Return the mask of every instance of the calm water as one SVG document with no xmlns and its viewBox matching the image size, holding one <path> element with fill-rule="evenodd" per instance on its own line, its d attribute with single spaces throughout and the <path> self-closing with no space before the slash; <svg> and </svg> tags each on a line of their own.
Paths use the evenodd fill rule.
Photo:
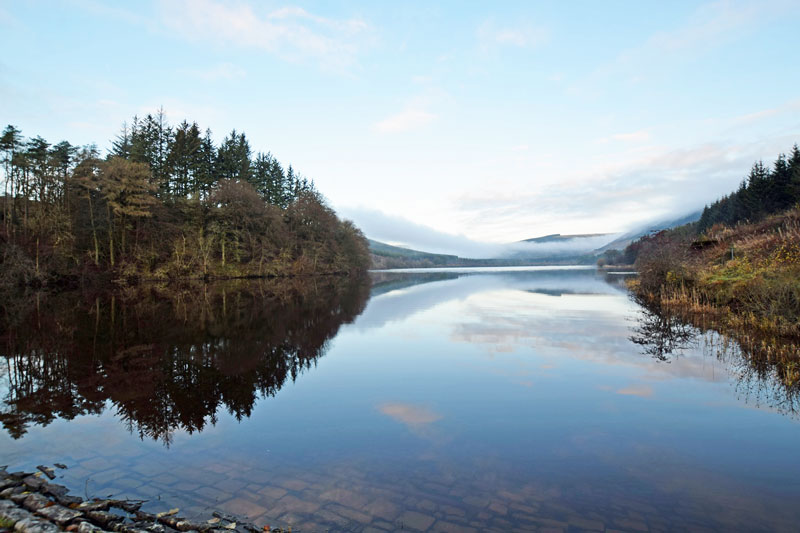
<svg viewBox="0 0 800 533">
<path fill-rule="evenodd" d="M 186 517 L 208 518 L 213 509 L 246 515 L 259 525 L 287 526 L 304 531 L 420 530 L 431 531 L 731 530 L 796 531 L 800 517 L 800 429 L 798 396 L 775 381 L 768 370 L 752 370 L 723 340 L 645 311 L 629 299 L 617 276 L 605 277 L 589 268 L 383 271 L 364 282 L 322 280 L 306 285 L 250 282 L 186 287 L 168 292 L 154 288 L 118 294 L 34 296 L 5 304 L 0 333 L 4 358 L 0 372 L 1 461 L 22 469 L 61 461 L 69 466 L 60 480 L 80 495 L 146 498 L 153 512 L 178 506 Z"/>
</svg>

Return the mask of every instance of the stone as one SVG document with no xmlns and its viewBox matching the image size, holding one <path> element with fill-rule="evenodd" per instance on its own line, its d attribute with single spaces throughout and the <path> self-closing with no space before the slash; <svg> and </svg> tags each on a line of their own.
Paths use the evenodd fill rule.
<svg viewBox="0 0 800 533">
<path fill-rule="evenodd" d="M 15 522 L 27 519 L 35 519 L 34 515 L 28 511 L 18 507 L 10 501 L 3 501 L 3 507 L 0 507 L 0 515 L 8 520 Z"/>
<path fill-rule="evenodd" d="M 82 512 L 66 508 L 56 504 L 51 506 L 40 509 L 35 512 L 40 515 L 52 521 L 62 525 L 83 515 Z"/>
<path fill-rule="evenodd" d="M 34 517 L 30 517 L 16 522 L 14 526 L 14 530 L 20 533 L 60 533 L 60 528 L 54 524 Z"/>
<path fill-rule="evenodd" d="M 253 502 L 243 498 L 235 498 L 219 506 L 227 511 L 238 515 L 242 515 L 250 519 L 255 519 L 266 512 L 266 508 Z"/>
<path fill-rule="evenodd" d="M 332 525 L 336 527 L 325 529 L 341 529 L 346 527 L 351 523 L 348 519 L 337 514 L 329 510 L 322 508 L 313 514 L 314 519 L 322 522 L 327 525 Z"/>
<path fill-rule="evenodd" d="M 0 490 L 4 490 L 10 487 L 14 487 L 20 485 L 20 480 L 16 479 L 9 476 L 2 479 L 0 479 Z"/>
<path fill-rule="evenodd" d="M 222 491 L 212 487 L 203 487 L 196 490 L 194 493 L 204 498 L 217 502 L 231 499 L 233 495 L 227 492 Z"/>
<path fill-rule="evenodd" d="M 234 478 L 230 478 L 213 484 L 218 489 L 223 490 L 231 493 L 235 493 L 244 489 L 249 482 Z"/>
<path fill-rule="evenodd" d="M 300 491 L 308 487 L 308 483 L 298 479 L 291 479 L 289 480 L 282 481 L 277 484 L 289 490 L 296 491 Z"/>
<path fill-rule="evenodd" d="M 573 516 L 568 519 L 569 525 L 577 527 L 582 529 L 594 531 L 604 531 L 605 527 L 604 523 L 596 520 L 591 520 L 579 517 Z"/>
<path fill-rule="evenodd" d="M 21 505 L 24 500 L 26 499 L 29 494 L 29 493 L 22 491 L 18 491 L 20 492 L 15 492 L 11 494 L 8 498 L 13 502 L 17 504 Z"/>
<path fill-rule="evenodd" d="M 614 524 L 625 530 L 644 532 L 650 531 L 646 523 L 638 520 L 626 518 L 622 518 L 618 519 L 614 519 Z"/>
<path fill-rule="evenodd" d="M 112 501 L 110 500 L 92 500 L 80 503 L 77 508 L 83 511 L 106 511 L 110 508 Z"/>
<path fill-rule="evenodd" d="M 439 508 L 447 515 L 451 515 L 463 517 L 466 515 L 465 511 L 461 508 L 449 505 L 443 505 Z"/>
<path fill-rule="evenodd" d="M 437 510 L 438 506 L 435 502 L 427 499 L 423 499 L 417 502 L 417 506 L 421 509 L 425 511 L 433 513 Z"/>
<path fill-rule="evenodd" d="M 77 528 L 77 533 L 106 533 L 104 530 L 94 525 L 89 522 L 81 522 Z"/>
<path fill-rule="evenodd" d="M 493 501 L 489 506 L 489 510 L 497 514 L 504 515 L 508 515 L 508 510 L 507 506 L 502 503 L 497 501 Z"/>
<path fill-rule="evenodd" d="M 38 465 L 37 468 L 40 471 L 50 479 L 55 479 L 56 475 L 55 476 L 55 471 L 53 468 L 47 467 L 43 465 Z"/>
<path fill-rule="evenodd" d="M 323 492 L 319 497 L 319 499 L 332 501 L 346 507 L 356 508 L 360 508 L 364 506 L 368 503 L 368 499 L 357 493 L 350 490 L 338 488 L 337 488 Z"/>
<path fill-rule="evenodd" d="M 104 527 L 109 527 L 112 523 L 116 522 L 120 522 L 124 520 L 124 518 L 120 516 L 110 512 L 101 510 L 91 511 L 86 512 L 86 516 L 94 522 Z"/>
<path fill-rule="evenodd" d="M 427 531 L 435 521 L 434 517 L 414 511 L 405 511 L 398 519 L 403 528 L 408 528 L 419 531 Z"/>
<path fill-rule="evenodd" d="M 270 500 L 277 500 L 281 498 L 287 494 L 287 491 L 285 489 L 271 486 L 266 486 L 257 492 L 261 495 Z"/>
<path fill-rule="evenodd" d="M 456 524 L 444 521 L 438 520 L 431 529 L 432 532 L 439 533 L 477 533 L 477 530 L 471 527 L 465 526 L 461 524 Z"/>
<path fill-rule="evenodd" d="M 28 476 L 23 479 L 24 484 L 31 489 L 35 490 L 39 490 L 45 482 L 41 479 L 35 476 Z"/>
<path fill-rule="evenodd" d="M 350 520 L 362 524 L 369 524 L 372 520 L 371 516 L 356 510 L 337 504 L 332 504 L 326 507 L 326 508 L 333 512 Z"/>
<path fill-rule="evenodd" d="M 389 501 L 380 499 L 372 502 L 362 508 L 362 511 L 374 517 L 377 517 L 391 522 L 399 515 L 400 509 Z"/>
<path fill-rule="evenodd" d="M 52 505 L 52 501 L 40 494 L 36 493 L 30 493 L 27 497 L 22 503 L 25 508 L 31 511 L 36 511 L 45 507 Z"/>
<path fill-rule="evenodd" d="M 317 502 L 303 500 L 292 495 L 286 495 L 277 502 L 270 511 L 276 514 L 282 514 L 286 512 L 307 513 L 312 513 L 318 509 L 321 505 Z"/>
<path fill-rule="evenodd" d="M 484 508 L 490 503 L 489 499 L 480 497 L 472 496 L 467 496 L 462 499 L 463 503 L 471 507 Z"/>
<path fill-rule="evenodd" d="M 538 505 L 528 505 L 520 503 L 512 503 L 508 506 L 511 511 L 516 511 L 528 514 L 535 515 L 539 509 Z"/>
</svg>

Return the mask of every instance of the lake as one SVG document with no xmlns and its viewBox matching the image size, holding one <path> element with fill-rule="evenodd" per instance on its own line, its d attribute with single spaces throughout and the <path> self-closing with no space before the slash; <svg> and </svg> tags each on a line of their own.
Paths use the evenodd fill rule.
<svg viewBox="0 0 800 533">
<path fill-rule="evenodd" d="M 178 507 L 187 518 L 209 518 L 213 509 L 239 514 L 259 524 L 305 531 L 671 531 L 796 531 L 800 513 L 800 401 L 796 390 L 785 387 L 770 369 L 752 367 L 731 342 L 644 309 L 628 297 L 623 278 L 580 266 L 494 269 L 442 269 L 374 272 L 368 280 L 244 281 L 174 287 L 143 287 L 106 293 L 35 294 L 4 302 L 0 337 L 4 358 L 0 375 L 0 457 L 15 469 L 65 463 L 59 481 L 81 496 L 143 498 L 152 512 Z"/>
</svg>

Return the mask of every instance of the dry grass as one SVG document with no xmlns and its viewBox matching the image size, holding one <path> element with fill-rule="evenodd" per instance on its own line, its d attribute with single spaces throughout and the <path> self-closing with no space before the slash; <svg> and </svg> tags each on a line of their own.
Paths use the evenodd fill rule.
<svg viewBox="0 0 800 533">
<path fill-rule="evenodd" d="M 662 250 L 646 250 L 637 261 L 642 280 L 633 283 L 631 287 L 640 298 L 705 329 L 714 329 L 735 339 L 751 358 L 779 365 L 778 372 L 786 385 L 800 383 L 800 207 L 754 224 L 740 225 L 733 228 L 718 225 L 711 228 L 704 237 L 718 241 L 716 245 L 697 251 L 686 250 L 686 242 L 666 241 L 661 244 Z"/>
</svg>

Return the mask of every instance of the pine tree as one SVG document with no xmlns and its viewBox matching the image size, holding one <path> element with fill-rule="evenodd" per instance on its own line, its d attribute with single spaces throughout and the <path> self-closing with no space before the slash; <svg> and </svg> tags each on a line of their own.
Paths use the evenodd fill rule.
<svg viewBox="0 0 800 533">
<path fill-rule="evenodd" d="M 238 134 L 234 128 L 229 136 L 224 139 L 217 152 L 216 165 L 217 176 L 219 180 L 227 179 L 232 180 L 250 181 L 251 166 L 250 155 L 251 153 L 249 144 L 244 134 Z"/>
<path fill-rule="evenodd" d="M 127 159 L 131 158 L 132 143 L 131 134 L 125 121 L 120 132 L 112 143 L 112 147 L 110 151 L 111 155 Z"/>
<path fill-rule="evenodd" d="M 215 163 L 217 158 L 217 151 L 213 142 L 211 129 L 207 129 L 204 136 L 201 141 L 200 147 L 194 158 L 193 165 L 193 182 L 192 187 L 194 192 L 200 199 L 207 199 L 210 193 L 217 181 L 217 175 L 215 167 Z"/>
<path fill-rule="evenodd" d="M 202 144 L 199 129 L 196 123 L 190 125 L 184 120 L 176 129 L 169 147 L 168 162 L 170 180 L 170 190 L 174 197 L 185 197 L 193 191 L 194 177 L 198 155 Z"/>
</svg>

